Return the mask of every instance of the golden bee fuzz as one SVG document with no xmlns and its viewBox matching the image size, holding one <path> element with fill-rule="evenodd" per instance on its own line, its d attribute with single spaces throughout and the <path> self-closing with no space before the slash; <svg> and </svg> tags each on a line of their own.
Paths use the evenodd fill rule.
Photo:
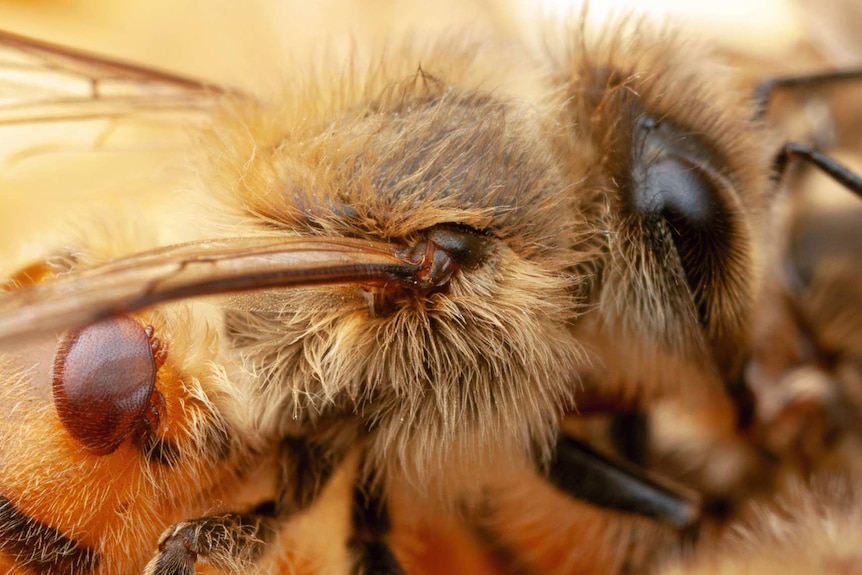
<svg viewBox="0 0 862 575">
<path fill-rule="evenodd" d="M 266 88 L 205 83 L 0 32 L 0 86 L 10 85 L 11 104 L 0 108 L 0 130 L 19 130 L 37 140 L 14 152 L 2 189 L 26 190 L 29 173 L 34 213 L 57 182 L 43 175 L 67 144 L 40 145 L 36 125 L 75 126 L 73 147 L 101 160 L 101 169 L 68 156 L 57 162 L 58 174 L 83 172 L 85 193 L 56 212 L 46 234 L 27 239 L 18 227 L 4 247 L 0 328 L 0 567 L 9 573 L 97 575 L 227 573 L 622 573 L 663 563 L 691 542 L 700 505 L 692 495 L 685 530 L 624 514 L 590 485 L 564 486 L 559 435 L 564 416 L 579 430 L 587 414 L 646 409 L 663 399 L 707 402 L 725 417 L 735 408 L 722 387 L 749 372 L 760 335 L 756 304 L 765 275 L 777 186 L 771 170 L 780 137 L 758 118 L 750 81 L 680 29 L 658 28 L 631 16 L 594 27 L 589 17 L 539 25 L 530 33 L 502 14 L 468 27 L 451 27 L 440 17 L 423 28 L 323 48 L 309 61 L 273 71 Z M 608 466 L 672 497 L 686 491 L 613 460 Z M 702 439 L 744 467 L 755 443 L 725 447 L 712 426 Z M 653 425 L 655 453 L 676 440 Z M 637 512 L 673 524 L 670 510 Z M 694 486 L 712 495 L 707 479 Z M 669 463 L 667 475 L 686 476 Z"/>
</svg>

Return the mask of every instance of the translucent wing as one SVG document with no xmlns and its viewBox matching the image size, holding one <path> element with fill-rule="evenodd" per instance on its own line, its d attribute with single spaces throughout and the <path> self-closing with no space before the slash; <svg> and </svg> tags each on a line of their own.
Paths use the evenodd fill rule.
<svg viewBox="0 0 862 575">
<path fill-rule="evenodd" d="M 6 32 L 0 30 L 0 125 L 27 123 L 112 118 L 147 112 L 160 112 L 204 110 L 211 106 L 215 95 L 225 93 L 224 89 L 217 86 L 130 64 L 114 61 L 64 47 Z"/>
</svg>

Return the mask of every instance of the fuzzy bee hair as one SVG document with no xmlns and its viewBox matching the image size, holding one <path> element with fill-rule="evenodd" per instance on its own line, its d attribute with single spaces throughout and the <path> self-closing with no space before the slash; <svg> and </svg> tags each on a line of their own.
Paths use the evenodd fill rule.
<svg viewBox="0 0 862 575">
<path fill-rule="evenodd" d="M 172 197 L 188 195 L 188 211 L 160 220 L 157 210 L 146 240 L 162 246 L 165 236 L 245 247 L 245 240 L 324 241 L 379 251 L 413 276 L 354 276 L 346 281 L 302 284 L 298 289 L 254 285 L 244 293 L 201 302 L 205 288 L 156 308 L 103 310 L 95 295 L 83 304 L 99 319 L 128 313 L 167 345 L 166 359 L 156 370 L 151 421 L 158 421 L 108 454 L 83 452 L 64 432 L 48 393 L 55 348 L 43 338 L 38 372 L 32 354 L 11 348 L 2 373 L 13 383 L 0 391 L 0 404 L 10 414 L 0 439 L 21 449 L 0 453 L 0 488 L 15 519 L 0 520 L 0 556 L 24 570 L 38 563 L 39 543 L 5 544 L 2 528 L 24 532 L 28 521 L 62 537 L 58 544 L 89 550 L 73 565 L 83 571 L 138 570 L 158 545 L 145 573 L 191 572 L 197 559 L 225 570 L 292 569 L 297 520 L 337 481 L 357 482 L 350 494 L 355 533 L 346 535 L 358 556 L 388 536 L 387 500 L 416 501 L 414 508 L 455 521 L 489 488 L 515 510 L 522 492 L 509 480 L 540 481 L 535 469 L 548 470 L 562 414 L 595 405 L 639 403 L 670 392 L 717 385 L 739 370 L 745 358 L 754 290 L 762 272 L 763 223 L 772 188 L 768 176 L 772 139 L 754 115 L 748 91 L 694 41 L 624 18 L 591 35 L 583 23 L 536 47 L 516 35 L 475 32 L 391 42 L 382 52 L 353 54 L 292 75 L 284 88 L 256 96 L 152 73 L 159 86 L 178 87 L 185 107 L 206 119 L 185 150 L 193 159 L 190 173 Z M 142 252 L 144 240 L 85 227 L 80 240 L 63 240 L 53 257 L 11 275 L 10 297 L 85 276 L 90 266 L 131 262 L 140 267 L 168 252 Z M 576 507 L 569 535 L 595 515 L 596 557 L 611 557 L 628 543 L 615 540 L 642 529 L 616 523 L 615 516 Z M 202 251 L 174 261 L 177 276 L 209 259 Z M 120 469 L 119 484 L 96 490 L 93 478 Z M 127 553 L 115 544 L 134 537 L 144 542 Z M 57 551 L 43 571 L 66 566 Z M 534 551 L 539 562 L 556 552 L 551 545 Z M 87 501 L 71 496 L 70 484 L 79 485 Z M 263 488 L 237 495 L 262 477 Z M 133 210 L 124 221 L 145 219 Z"/>
<path fill-rule="evenodd" d="M 790 574 L 815 573 L 842 575 L 858 573 L 862 565 L 858 542 L 860 536 L 858 480 L 851 475 L 827 475 L 816 478 L 812 484 L 797 483 L 785 488 L 773 503 L 757 507 L 749 518 L 736 525 L 715 543 L 704 546 L 702 552 L 693 554 L 691 558 L 660 572 L 667 575 L 686 574 L 743 575 L 749 573 L 786 573 Z"/>
</svg>

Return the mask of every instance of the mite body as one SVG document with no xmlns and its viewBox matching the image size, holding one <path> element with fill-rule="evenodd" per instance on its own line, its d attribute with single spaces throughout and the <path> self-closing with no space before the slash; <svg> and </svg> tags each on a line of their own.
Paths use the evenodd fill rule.
<svg viewBox="0 0 862 575">
<path fill-rule="evenodd" d="M 353 569 L 403 569 L 384 541 L 389 536 L 388 497 L 393 485 L 433 508 L 449 504 L 501 475 L 550 462 L 562 412 L 636 402 L 686 386 L 717 384 L 741 370 L 769 191 L 770 138 L 754 118 L 746 91 L 678 37 L 623 20 L 594 42 L 571 29 L 561 46 L 536 51 L 508 38 L 483 36 L 397 44 L 367 65 L 360 56 L 313 81 L 292 83 L 276 100 L 262 99 L 81 55 L 8 35 L 1 38 L 7 50 L 84 73 L 95 85 L 109 78 L 142 90 L 157 84 L 179 100 L 178 107 L 208 120 L 198 136 L 206 155 L 194 182 L 209 208 L 193 212 L 195 242 L 152 250 L 117 238 L 62 243 L 46 258 L 12 273 L 0 308 L 4 382 L 0 403 L 6 412 L 0 470 L 0 559 L 11 573 L 121 573 L 193 573 L 196 560 L 225 570 L 301 568 L 303 555 L 278 555 L 280 529 L 312 506 L 339 467 L 356 465 L 355 514 L 347 537 Z M 113 346 L 135 350 L 134 382 L 108 385 Z M 6 121 L 74 116 L 78 105 L 56 117 L 25 98 Z M 87 414 L 88 393 L 96 406 L 114 402 L 118 414 Z M 122 334 L 116 343 L 87 343 L 86 334 Z M 91 388 L 78 381 L 87 370 L 99 371 Z M 95 477 L 115 478 L 103 488 Z"/>
</svg>

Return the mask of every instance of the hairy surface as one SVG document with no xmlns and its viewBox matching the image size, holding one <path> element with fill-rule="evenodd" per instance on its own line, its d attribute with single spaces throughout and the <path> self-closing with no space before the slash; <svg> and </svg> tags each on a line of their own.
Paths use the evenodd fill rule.
<svg viewBox="0 0 862 575">
<path fill-rule="evenodd" d="M 220 107 L 210 128 L 197 136 L 203 161 L 177 195 L 201 200 L 194 213 L 180 213 L 161 222 L 170 238 L 254 236 L 369 238 L 410 249 L 443 228 L 474 238 L 480 255 L 455 263 L 451 277 L 432 289 L 359 283 L 260 292 L 210 303 L 187 301 L 139 314 L 168 345 L 168 357 L 155 386 L 166 398 L 167 418 L 146 450 L 130 441 L 103 459 L 87 455 L 63 432 L 48 395 L 50 377 L 30 367 L 53 357 L 53 341 L 37 351 L 12 352 L 0 372 L 10 384 L 0 390 L 0 405 L 9 415 L 0 426 L 0 443 L 16 446 L 0 454 L 0 489 L 17 510 L 98 552 L 101 572 L 138 567 L 153 551 L 157 534 L 176 521 L 192 532 L 215 514 L 245 510 L 235 487 L 257 463 L 285 474 L 290 465 L 263 458 L 283 439 L 313 439 L 332 471 L 348 451 L 361 457 L 359 478 L 374 477 L 444 516 L 487 487 L 501 504 L 475 528 L 502 532 L 500 546 L 526 549 L 526 563 L 561 573 L 601 561 L 610 573 L 625 568 L 631 541 L 643 525 L 560 499 L 546 484 L 525 490 L 539 479 L 525 466 L 548 461 L 561 414 L 593 394 L 639 398 L 718 382 L 739 369 L 748 337 L 753 285 L 759 279 L 769 151 L 768 138 L 752 117 L 745 93 L 705 52 L 669 33 L 623 19 L 593 37 L 567 27 L 565 40 L 534 50 L 509 37 L 464 33 L 429 42 L 412 39 L 371 55 L 361 52 L 296 76 L 272 99 L 213 93 Z M 142 249 L 139 237 L 118 247 L 111 233 L 70 242 L 73 268 Z M 544 544 L 546 516 L 528 509 L 533 494 L 567 515 L 562 538 Z M 269 557 L 287 572 L 295 567 L 290 541 L 303 541 L 291 517 Z M 219 564 L 244 567 L 253 559 L 224 544 L 210 558 Z M 324 477 L 311 477 L 299 500 L 328 497 Z M 253 541 L 257 524 L 230 522 L 218 523 Z M 556 543 L 583 536 L 582 556 L 567 555 Z M 680 203 L 679 190 L 698 192 L 693 204 Z M 443 492 L 449 507 L 437 506 L 433 493 Z M 222 534 L 201 530 L 203 545 Z M 26 562 L 12 551 L 11 563 L 23 570 Z M 125 552 L 129 540 L 148 542 Z"/>
</svg>

